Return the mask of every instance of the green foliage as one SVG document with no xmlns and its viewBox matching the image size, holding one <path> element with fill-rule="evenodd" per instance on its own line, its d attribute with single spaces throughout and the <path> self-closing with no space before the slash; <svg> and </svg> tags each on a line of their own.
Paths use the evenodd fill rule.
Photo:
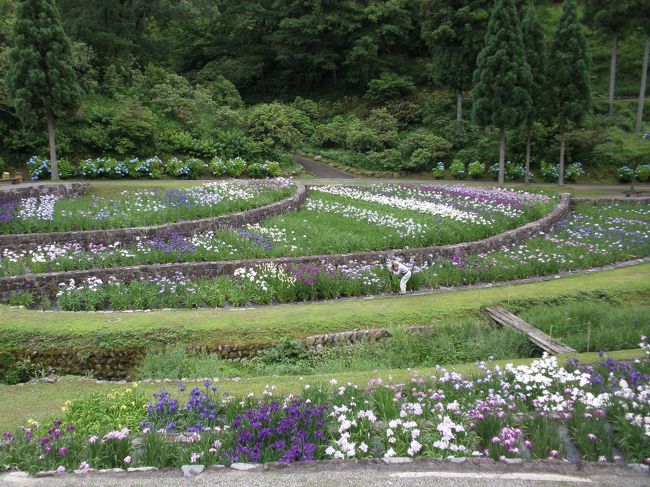
<svg viewBox="0 0 650 487">
<path fill-rule="evenodd" d="M 247 162 L 240 157 L 236 157 L 227 160 L 225 164 L 227 173 L 229 175 L 236 178 L 242 175 L 246 169 Z"/>
<path fill-rule="evenodd" d="M 462 92 L 470 88 L 478 54 L 484 43 L 485 32 L 489 16 L 489 3 L 482 0 L 473 0 L 469 2 L 460 0 L 426 0 L 421 3 L 421 34 L 431 52 L 432 64 L 432 75 L 434 82 L 451 87 L 456 92 Z"/>
<path fill-rule="evenodd" d="M 409 162 L 405 163 L 401 153 L 396 149 L 385 149 L 379 151 L 367 152 L 366 157 L 370 167 L 380 170 L 394 172 L 412 168 Z"/>
<path fill-rule="evenodd" d="M 372 110 L 366 122 L 367 125 L 378 134 L 384 146 L 389 147 L 393 146 L 396 140 L 398 131 L 398 125 L 397 121 L 389 112 L 386 108 L 381 108 Z"/>
<path fill-rule="evenodd" d="M 365 96 L 369 100 L 377 102 L 385 102 L 389 100 L 410 95 L 415 90 L 415 86 L 413 82 L 409 77 L 403 76 L 390 72 L 384 72 L 379 78 L 371 80 L 368 84 L 368 89 Z"/>
<path fill-rule="evenodd" d="M 165 168 L 167 173 L 173 177 L 191 179 L 195 179 L 201 176 L 205 168 L 206 164 L 202 160 L 195 158 L 187 158 L 181 159 L 176 157 L 172 157 L 167 162 Z"/>
<path fill-rule="evenodd" d="M 442 137 L 435 135 L 429 130 L 422 128 L 414 131 L 401 141 L 399 147 L 405 159 L 409 161 L 408 168 L 418 170 L 432 167 L 435 162 L 448 156 L 453 146 Z"/>
<path fill-rule="evenodd" d="M 565 0 L 563 4 L 563 13 L 553 39 L 549 64 L 549 94 L 553 103 L 554 114 L 562 130 L 566 129 L 567 123 L 581 123 L 589 109 L 591 94 L 589 77 L 590 63 L 586 42 L 582 27 L 578 18 L 575 0 Z"/>
<path fill-rule="evenodd" d="M 234 84 L 223 76 L 219 75 L 215 80 L 209 82 L 204 85 L 210 95 L 212 100 L 219 106 L 226 106 L 232 109 L 240 109 L 244 107 L 244 104 L 238 91 Z"/>
<path fill-rule="evenodd" d="M 336 116 L 329 123 L 318 125 L 316 126 L 311 138 L 312 142 L 319 147 L 343 147 L 345 144 L 348 132 L 348 128 L 349 122 L 347 118 L 342 116 Z"/>
<path fill-rule="evenodd" d="M 468 166 L 468 173 L 471 178 L 477 179 L 483 176 L 485 172 L 485 164 L 478 161 L 472 161 Z"/>
<path fill-rule="evenodd" d="M 526 61 L 530 67 L 531 71 L 532 81 L 529 92 L 532 102 L 531 108 L 528 113 L 527 126 L 531 127 L 534 121 L 540 120 L 549 115 L 548 111 L 547 74 L 547 68 L 546 49 L 542 29 L 538 19 L 536 7 L 532 1 L 528 5 L 523 19 L 521 25 Z"/>
<path fill-rule="evenodd" d="M 645 163 L 650 160 L 650 141 L 647 137 L 643 137 L 638 134 L 628 133 L 616 128 L 607 131 L 601 143 L 597 144 L 593 149 L 593 156 L 598 159 L 601 164 L 617 167 L 624 166 L 628 166 L 632 168 Z"/>
<path fill-rule="evenodd" d="M 464 179 L 467 175 L 467 171 L 464 162 L 458 159 L 454 159 L 451 164 L 449 169 L 454 179 Z"/>
<path fill-rule="evenodd" d="M 110 137 L 113 142 L 113 150 L 117 153 L 123 155 L 135 155 L 145 157 L 150 155 L 154 150 L 154 134 L 153 130 L 154 120 L 154 116 L 152 112 L 134 100 L 119 111 L 111 121 L 109 131 Z"/>
<path fill-rule="evenodd" d="M 250 177 L 255 178 L 277 177 L 280 173 L 280 166 L 278 162 L 272 161 L 267 161 L 263 163 L 257 163 L 249 164 L 247 168 L 247 172 Z"/>
<path fill-rule="evenodd" d="M 445 169 L 444 162 L 440 161 L 438 163 L 434 165 L 432 172 L 433 177 L 436 179 L 443 179 L 445 175 Z"/>
<path fill-rule="evenodd" d="M 421 122 L 422 118 L 422 111 L 419 105 L 409 100 L 391 100 L 386 104 L 386 108 L 390 114 L 394 117 L 397 122 L 399 127 L 403 129 L 409 126 Z"/>
<path fill-rule="evenodd" d="M 306 136 L 311 134 L 313 127 L 308 117 L 301 111 L 293 107 L 274 102 L 274 103 L 256 105 L 249 113 L 249 133 L 252 139 L 260 142 L 269 147 L 290 150 L 298 146 Z"/>
<path fill-rule="evenodd" d="M 476 122 L 483 126 L 493 126 L 501 129 L 516 127 L 526 120 L 532 103 L 529 93 L 532 82 L 530 67 L 526 61 L 522 34 L 515 6 L 512 0 L 497 0 L 491 14 L 485 39 L 485 44 L 477 58 L 477 68 L 474 74 L 474 95 L 473 116 Z"/>
<path fill-rule="evenodd" d="M 59 176 L 63 179 L 67 179 L 75 177 L 77 175 L 77 171 L 75 167 L 69 160 L 65 159 L 58 159 L 58 166 Z"/>
<path fill-rule="evenodd" d="M 350 124 L 346 136 L 346 147 L 351 150 L 358 152 L 364 152 L 377 151 L 383 149 L 384 145 L 380 135 L 375 131 L 362 122 L 354 119 Z"/>
</svg>

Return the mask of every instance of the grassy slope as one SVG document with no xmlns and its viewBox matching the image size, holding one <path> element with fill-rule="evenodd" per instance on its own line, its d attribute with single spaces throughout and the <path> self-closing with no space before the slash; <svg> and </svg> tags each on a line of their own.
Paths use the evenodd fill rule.
<svg viewBox="0 0 650 487">
<path fill-rule="evenodd" d="M 169 340 L 199 341 L 205 339 L 221 342 L 272 342 L 283 336 L 304 336 L 317 333 L 365 328 L 445 322 L 477 312 L 482 306 L 510 301 L 562 296 L 570 293 L 604 291 L 633 296 L 647 294 L 650 289 L 650 263 L 615 270 L 579 275 L 549 281 L 513 286 L 507 285 L 484 289 L 477 289 L 420 295 L 381 297 L 365 299 L 241 309 L 155 311 L 132 313 L 117 312 L 113 313 L 38 312 L 0 306 L 0 320 L 1 326 L 0 345 L 11 343 L 19 346 L 25 340 L 29 340 L 32 346 L 50 347 L 54 340 L 71 340 L 81 346 L 95 341 L 94 346 L 101 346 L 103 341 L 138 337 L 146 341 L 161 341 L 160 336 L 167 335 Z"/>
<path fill-rule="evenodd" d="M 0 417 L 0 431 L 16 428 L 30 418 L 41 420 L 57 414 L 65 401 L 88 395 L 97 391 L 109 392 L 113 389 L 123 389 L 129 385 L 110 383 L 98 383 L 87 380 L 65 380 L 55 384 L 40 383 L 36 384 L 24 384 L 12 386 L 0 385 L 0 410 L 4 412 Z M 280 376 L 251 378 L 238 380 L 220 381 L 220 388 L 235 395 L 244 395 L 251 391 L 259 395 L 267 384 L 277 386 L 276 394 L 299 393 L 305 384 L 328 383 L 334 377 L 340 383 L 350 382 L 364 387 L 371 378 L 382 378 L 385 382 L 400 383 L 406 382 L 411 374 L 411 370 L 398 370 L 379 370 L 368 372 L 342 373 L 307 376 L 303 378 L 292 376 Z M 645 354 L 639 349 L 607 353 L 614 359 L 627 360 L 639 358 Z M 447 368 L 465 375 L 474 375 L 479 372 L 475 364 L 463 364 Z M 599 358 L 597 353 L 585 353 L 564 355 L 561 360 L 571 357 L 578 357 L 582 363 L 596 362 Z M 534 359 L 517 359 L 519 360 L 496 361 L 492 363 L 502 365 L 508 363 L 518 365 L 531 363 Z M 150 393 L 158 390 L 162 384 L 142 384 L 143 389 Z M 417 370 L 422 374 L 435 374 L 435 368 L 422 368 Z M 175 383 L 164 384 L 169 391 L 176 391 Z"/>
</svg>

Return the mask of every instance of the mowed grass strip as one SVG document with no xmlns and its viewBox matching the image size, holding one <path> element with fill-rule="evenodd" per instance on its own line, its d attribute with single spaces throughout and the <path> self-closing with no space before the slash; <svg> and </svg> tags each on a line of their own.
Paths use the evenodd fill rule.
<svg viewBox="0 0 650 487">
<path fill-rule="evenodd" d="M 9 386 L 0 384 L 0 409 L 3 413 L 0 417 L 0 432 L 13 429 L 25 424 L 28 419 L 44 420 L 58 414 L 65 401 L 87 396 L 98 391 L 122 390 L 132 385 L 106 382 L 98 383 L 92 380 L 69 378 L 65 378 L 59 383 L 32 383 Z M 244 396 L 251 391 L 259 396 L 267 385 L 276 385 L 275 395 L 280 396 L 292 393 L 297 394 L 301 392 L 305 384 L 315 385 L 328 383 L 335 378 L 339 384 L 351 383 L 363 387 L 367 386 L 369 380 L 380 378 L 386 383 L 400 384 L 408 381 L 412 373 L 412 369 L 379 369 L 374 371 L 318 374 L 301 377 L 295 376 L 270 376 L 251 378 L 221 380 L 216 383 L 224 392 L 228 392 L 236 396 Z M 149 394 L 159 391 L 162 386 L 178 398 L 187 398 L 186 394 L 178 393 L 175 381 L 162 383 L 140 383 L 140 387 Z M 633 360 L 646 356 L 640 348 L 606 353 L 615 360 Z M 558 357 L 561 364 L 565 365 L 568 358 L 578 358 L 581 363 L 593 363 L 600 360 L 598 353 L 564 354 Z M 481 374 L 476 363 L 445 367 L 450 371 L 454 371 L 469 377 Z M 497 360 L 490 363 L 491 367 L 509 364 L 526 366 L 536 359 Z M 417 369 L 421 375 L 430 375 L 438 373 L 434 367 Z M 200 386 L 204 380 L 185 382 L 189 389 L 195 384 Z"/>
<path fill-rule="evenodd" d="M 650 291 L 650 263 L 615 270 L 582 274 L 534 283 L 406 296 L 394 296 L 303 304 L 281 305 L 260 308 L 180 310 L 126 313 L 44 312 L 0 307 L 0 346 L 8 344 L 51 347 L 53 337 L 94 341 L 107 339 L 112 335 L 152 337 L 159 335 L 183 335 L 184 339 L 199 340 L 206 337 L 225 343 L 272 343 L 284 337 L 301 337 L 320 333 L 379 327 L 447 323 L 460 318 L 475 314 L 484 306 L 498 303 L 506 308 L 509 301 L 536 300 L 580 293 L 606 292 L 629 296 L 646 296 Z"/>
</svg>

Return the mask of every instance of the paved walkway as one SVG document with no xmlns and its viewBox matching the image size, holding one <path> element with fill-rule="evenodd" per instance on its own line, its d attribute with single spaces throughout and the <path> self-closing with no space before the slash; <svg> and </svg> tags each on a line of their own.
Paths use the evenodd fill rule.
<svg viewBox="0 0 650 487">
<path fill-rule="evenodd" d="M 640 487 L 648 485 L 649 477 L 647 473 L 637 472 L 629 468 L 619 468 L 612 466 L 605 468 L 588 467 L 584 470 L 578 470 L 574 465 L 560 465 L 547 467 L 519 465 L 509 466 L 490 462 L 484 465 L 445 465 L 441 464 L 385 465 L 357 465 L 353 462 L 325 466 L 303 464 L 300 468 L 289 467 L 285 469 L 266 471 L 261 468 L 251 471 L 237 471 L 230 469 L 208 470 L 196 477 L 189 479 L 184 478 L 179 470 L 138 474 L 89 474 L 82 476 L 68 474 L 52 478 L 15 478 L 8 481 L 0 478 L 0 487 L 21 486 L 31 487 L 90 486 L 102 487 L 141 486 L 171 487 L 186 486 L 245 487 L 249 486 L 264 487 L 371 487 L 380 486 L 403 487 L 521 487 L 532 486 L 547 487 L 574 486 Z"/>
<path fill-rule="evenodd" d="M 308 173 L 318 178 L 337 180 L 341 179 L 350 180 L 356 179 L 356 176 L 344 172 L 327 165 L 321 162 L 301 156 L 296 155 L 294 158 L 306 171 Z"/>
</svg>

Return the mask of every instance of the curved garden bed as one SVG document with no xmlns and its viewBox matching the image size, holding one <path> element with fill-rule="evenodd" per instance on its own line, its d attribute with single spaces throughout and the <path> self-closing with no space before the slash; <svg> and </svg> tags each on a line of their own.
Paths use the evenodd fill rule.
<svg viewBox="0 0 650 487">
<path fill-rule="evenodd" d="M 225 275 L 232 275 L 236 269 L 258 267 L 265 264 L 277 266 L 303 266 L 328 264 L 332 266 L 346 265 L 353 261 L 370 263 L 375 262 L 383 263 L 387 259 L 397 257 L 417 264 L 430 263 L 436 259 L 447 259 L 492 251 L 528 239 L 541 232 L 547 232 L 557 223 L 568 218 L 570 211 L 570 194 L 563 194 L 559 203 L 549 214 L 538 220 L 494 236 L 482 240 L 449 245 L 415 248 L 395 249 L 379 251 L 293 257 L 205 262 L 191 262 L 134 266 L 11 276 L 0 278 L 0 298 L 7 301 L 12 293 L 27 289 L 36 296 L 55 296 L 60 289 L 60 283 L 72 281 L 79 282 L 89 279 L 100 280 L 105 283 L 112 279 L 122 283 L 147 279 L 155 277 L 168 278 L 181 274 L 186 278 L 208 278 Z M 291 198 L 304 199 L 306 190 L 301 186 L 298 193 Z M 261 213 L 264 208 L 251 211 Z M 228 217 L 240 217 L 232 215 Z"/>
<path fill-rule="evenodd" d="M 152 226 L 104 229 L 98 230 L 45 232 L 0 235 L 0 247 L 9 250 L 27 249 L 54 242 L 63 243 L 73 242 L 85 246 L 92 244 L 110 245 L 116 242 L 127 243 L 134 243 L 141 239 L 174 233 L 180 235 L 187 235 L 203 231 L 258 223 L 266 218 L 297 209 L 304 203 L 307 193 L 306 187 L 297 181 L 295 194 L 281 200 L 260 207 L 223 215 L 193 220 L 189 220 Z"/>
</svg>

